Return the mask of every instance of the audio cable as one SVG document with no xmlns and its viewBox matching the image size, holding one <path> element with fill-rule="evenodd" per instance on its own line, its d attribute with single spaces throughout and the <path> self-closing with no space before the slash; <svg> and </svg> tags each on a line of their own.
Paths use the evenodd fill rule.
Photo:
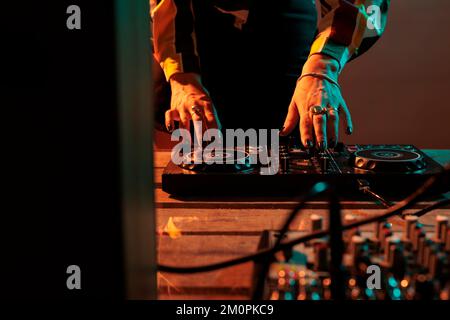
<svg viewBox="0 0 450 320">
<path fill-rule="evenodd" d="M 281 243 L 268 249 L 261 250 L 253 254 L 225 261 L 202 266 L 186 267 L 178 267 L 163 265 L 158 265 L 158 270 L 164 272 L 189 274 L 212 271 L 244 263 L 261 259 L 265 257 L 269 257 L 279 251 L 289 249 L 301 243 L 317 238 L 323 237 L 329 234 L 330 230 L 320 230 L 283 243 Z M 450 172 L 450 165 L 447 165 L 444 170 L 428 179 L 425 183 L 409 196 L 394 205 L 390 207 L 381 214 L 360 220 L 350 224 L 342 226 L 341 229 L 343 231 L 359 227 L 368 224 L 384 220 L 399 214 L 413 205 L 432 187 Z M 444 199 L 414 213 L 416 216 L 421 216 L 433 210 L 449 204 L 449 199 Z M 289 216 L 290 221 L 294 218 Z"/>
</svg>

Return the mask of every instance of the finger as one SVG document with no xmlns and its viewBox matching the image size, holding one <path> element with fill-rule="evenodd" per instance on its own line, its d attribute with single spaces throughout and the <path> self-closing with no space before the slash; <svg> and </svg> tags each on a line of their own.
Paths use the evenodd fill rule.
<svg viewBox="0 0 450 320">
<path fill-rule="evenodd" d="M 202 103 L 202 105 L 204 109 L 205 122 L 208 129 L 213 128 L 221 130 L 221 126 L 220 121 L 218 117 L 217 112 L 213 104 L 209 101 L 206 101 Z"/>
<path fill-rule="evenodd" d="M 291 133 L 299 121 L 299 113 L 298 109 L 294 100 L 292 99 L 288 109 L 288 113 L 284 123 L 283 127 L 280 132 L 280 136 L 285 136 Z"/>
<path fill-rule="evenodd" d="M 322 114 L 318 114 L 320 115 L 313 115 L 313 121 L 314 131 L 316 136 L 317 142 L 317 146 L 320 151 L 324 151 L 327 147 L 327 122 L 326 115 Z"/>
<path fill-rule="evenodd" d="M 179 121 L 179 115 L 177 110 L 174 110 L 170 109 L 172 110 L 167 110 L 165 113 L 165 123 L 166 129 L 170 132 L 172 132 L 173 131 L 175 127 L 174 125 L 174 121 Z"/>
<path fill-rule="evenodd" d="M 314 141 L 313 132 L 313 125 L 311 116 L 307 113 L 303 114 L 305 115 L 300 116 L 300 135 L 302 143 L 305 148 L 310 149 L 314 146 L 313 139 Z"/>
<path fill-rule="evenodd" d="M 200 106 L 196 104 L 192 106 L 190 110 L 191 119 L 194 121 L 198 122 L 202 122 L 204 117 L 204 115 L 203 106 Z"/>
<path fill-rule="evenodd" d="M 350 135 L 353 133 L 353 125 L 351 115 L 348 107 L 344 99 L 341 99 L 340 103 L 345 116 L 346 128 L 346 132 L 349 136 Z"/>
<path fill-rule="evenodd" d="M 339 128 L 339 115 L 338 110 L 332 107 L 328 109 L 327 123 L 327 127 L 328 147 L 333 149 L 336 145 L 338 140 Z"/>
<path fill-rule="evenodd" d="M 190 113 L 189 113 L 185 110 L 183 109 L 179 111 L 180 119 L 180 128 L 186 129 L 186 130 L 190 131 L 190 122 L 191 118 Z"/>
</svg>

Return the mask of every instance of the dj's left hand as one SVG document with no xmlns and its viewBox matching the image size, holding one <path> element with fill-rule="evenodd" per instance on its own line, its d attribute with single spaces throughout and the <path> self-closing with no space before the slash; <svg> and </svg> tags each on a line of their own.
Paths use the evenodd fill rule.
<svg viewBox="0 0 450 320">
<path fill-rule="evenodd" d="M 346 121 L 346 133 L 350 135 L 353 131 L 353 126 L 349 110 L 342 96 L 340 88 L 337 83 L 339 65 L 337 61 L 330 57 L 323 55 L 317 54 L 309 57 L 302 70 L 302 77 L 297 83 L 288 111 L 283 128 L 279 134 L 283 136 L 290 134 L 300 120 L 300 132 L 301 140 L 304 146 L 309 149 L 313 148 L 315 140 L 317 149 L 322 151 L 326 149 L 335 147 L 338 140 L 340 114 L 344 114 Z M 322 110 L 319 113 L 315 110 Z"/>
</svg>

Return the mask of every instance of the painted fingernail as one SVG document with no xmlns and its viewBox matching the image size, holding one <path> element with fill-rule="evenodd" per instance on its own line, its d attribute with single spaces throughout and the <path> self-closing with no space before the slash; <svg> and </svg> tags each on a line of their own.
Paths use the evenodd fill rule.
<svg viewBox="0 0 450 320">
<path fill-rule="evenodd" d="M 346 132 L 348 135 L 351 135 L 353 131 L 353 128 L 351 127 L 347 127 Z"/>
<path fill-rule="evenodd" d="M 306 148 L 310 149 L 314 147 L 312 146 L 314 146 L 312 141 L 308 139 L 307 141 L 306 139 Z"/>
<path fill-rule="evenodd" d="M 319 143 L 318 141 L 318 150 L 320 151 L 324 151 L 325 146 L 323 145 L 325 144 L 324 141 L 320 141 Z"/>
</svg>

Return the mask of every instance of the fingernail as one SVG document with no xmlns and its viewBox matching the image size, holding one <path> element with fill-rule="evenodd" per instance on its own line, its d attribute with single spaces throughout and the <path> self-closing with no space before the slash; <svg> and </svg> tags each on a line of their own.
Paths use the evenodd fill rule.
<svg viewBox="0 0 450 320">
<path fill-rule="evenodd" d="M 314 147 L 312 146 L 314 146 L 312 141 L 308 139 L 307 141 L 306 139 L 306 148 L 310 149 Z"/>
<path fill-rule="evenodd" d="M 319 151 L 323 151 L 327 148 L 326 141 L 321 141 L 318 143 L 318 147 Z"/>
<path fill-rule="evenodd" d="M 166 127 L 168 132 L 172 132 L 172 128 L 171 124 L 168 124 Z"/>
<path fill-rule="evenodd" d="M 351 135 L 353 131 L 352 127 L 347 127 L 346 132 L 348 135 Z"/>
</svg>

